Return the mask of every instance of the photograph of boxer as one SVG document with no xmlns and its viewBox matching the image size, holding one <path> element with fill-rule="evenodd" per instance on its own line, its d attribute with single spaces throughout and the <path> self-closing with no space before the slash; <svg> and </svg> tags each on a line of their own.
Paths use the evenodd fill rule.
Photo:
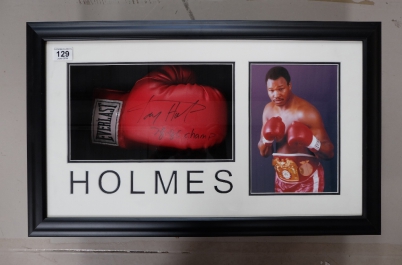
<svg viewBox="0 0 402 265">
<path fill-rule="evenodd" d="M 264 165 L 269 163 L 274 172 L 270 177 L 273 181 L 272 193 L 321 193 L 325 191 L 337 191 L 336 182 L 325 177 L 327 171 L 331 171 L 331 165 L 325 170 L 322 161 L 330 161 L 335 157 L 336 149 L 334 143 L 326 129 L 326 123 L 331 123 L 330 127 L 332 138 L 336 140 L 336 126 L 331 122 L 336 116 L 338 65 L 253 65 L 251 71 L 257 71 L 257 68 L 265 68 L 265 76 L 263 80 L 265 87 L 265 92 L 269 99 L 260 113 L 259 136 L 254 132 L 256 144 L 252 147 L 256 147 Z M 252 178 L 269 178 L 261 170 L 252 172 Z M 321 108 L 329 120 L 325 121 L 315 103 Z M 333 177 L 337 176 L 337 172 L 332 172 L 328 175 Z M 330 188 L 325 189 L 326 182 L 331 183 Z M 310 103 L 308 93 L 312 93 Z M 251 73 L 253 79 L 257 73 Z M 297 78 L 293 79 L 294 71 Z M 252 185 L 258 185 L 256 180 Z M 303 93 L 303 89 L 310 91 Z M 268 156 L 272 160 L 267 162 Z"/>
<path fill-rule="evenodd" d="M 185 160 L 206 160 L 233 159 L 233 115 L 232 106 L 234 65 L 230 63 L 220 64 L 171 64 L 151 65 L 147 64 L 125 65 L 75 64 L 70 66 L 70 134 L 70 160 L 114 161 L 119 160 L 164 160 L 168 159 Z"/>
</svg>

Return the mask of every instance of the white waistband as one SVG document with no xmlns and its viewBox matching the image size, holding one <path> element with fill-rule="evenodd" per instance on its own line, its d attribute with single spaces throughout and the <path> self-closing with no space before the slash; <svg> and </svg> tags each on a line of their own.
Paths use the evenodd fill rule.
<svg viewBox="0 0 402 265">
<path fill-rule="evenodd" d="M 315 157 L 315 156 L 307 154 L 301 153 L 288 154 L 282 153 L 274 153 L 271 155 L 276 156 L 282 156 L 293 157 L 291 156 L 295 157 L 298 156 L 311 157 Z"/>
</svg>

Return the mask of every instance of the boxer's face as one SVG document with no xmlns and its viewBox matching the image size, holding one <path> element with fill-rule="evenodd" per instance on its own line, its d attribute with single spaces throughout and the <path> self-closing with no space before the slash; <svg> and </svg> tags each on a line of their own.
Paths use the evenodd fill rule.
<svg viewBox="0 0 402 265">
<path fill-rule="evenodd" d="M 268 95 L 271 100 L 274 104 L 278 106 L 282 106 L 286 104 L 288 101 L 292 92 L 291 91 L 291 82 L 288 84 L 285 78 L 281 77 L 275 80 L 269 79 L 267 81 L 267 85 Z"/>
</svg>

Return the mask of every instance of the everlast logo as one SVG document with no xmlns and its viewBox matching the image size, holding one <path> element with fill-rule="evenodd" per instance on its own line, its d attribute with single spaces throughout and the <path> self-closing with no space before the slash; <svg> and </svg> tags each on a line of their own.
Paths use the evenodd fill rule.
<svg viewBox="0 0 402 265">
<path fill-rule="evenodd" d="M 118 124 L 122 103 L 121 101 L 115 100 L 95 99 L 93 115 L 92 124 L 92 142 L 95 143 L 113 145 L 118 145 Z"/>
</svg>

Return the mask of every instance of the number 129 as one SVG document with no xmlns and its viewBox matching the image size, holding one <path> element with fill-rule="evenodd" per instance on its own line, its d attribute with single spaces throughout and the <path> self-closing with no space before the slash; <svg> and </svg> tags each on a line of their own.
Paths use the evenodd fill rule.
<svg viewBox="0 0 402 265">
<path fill-rule="evenodd" d="M 60 58 L 64 58 L 69 57 L 69 51 L 57 51 L 57 56 Z"/>
</svg>

